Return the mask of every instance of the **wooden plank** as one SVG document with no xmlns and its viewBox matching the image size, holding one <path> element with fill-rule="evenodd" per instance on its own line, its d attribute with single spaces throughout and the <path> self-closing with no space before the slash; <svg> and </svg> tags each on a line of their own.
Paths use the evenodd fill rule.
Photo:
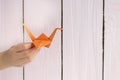
<svg viewBox="0 0 120 80">
<path fill-rule="evenodd" d="M 21 23 L 22 17 L 20 16 L 22 16 L 21 12 L 22 14 L 21 9 L 22 11 L 21 6 L 21 0 L 0 0 L 0 51 L 2 51 L 6 50 L 11 47 L 11 46 L 16 44 L 22 42 L 22 28 Z M 22 80 L 22 68 L 17 68 L 11 67 L 13 68 L 10 68 L 3 70 L 0 71 L 0 80 Z"/>
<path fill-rule="evenodd" d="M 60 26 L 60 0 L 25 0 L 25 18 L 25 23 L 33 33 L 36 37 L 40 35 L 43 32 L 47 34 L 49 36 L 54 29 L 56 27 Z M 25 80 L 60 80 L 60 72 L 61 74 L 60 67 L 60 63 L 61 45 L 61 31 L 59 31 L 55 36 L 55 37 L 49 49 L 45 48 L 42 48 L 41 50 L 34 60 L 29 64 L 25 67 Z M 30 42 L 31 41 L 27 34 L 25 34 L 25 40 L 26 42 Z"/>
<path fill-rule="evenodd" d="M 105 80 L 120 80 L 120 74 L 119 76 L 120 72 L 120 48 L 119 50 L 120 46 L 120 36 L 119 38 L 120 30 L 120 21 L 119 23 L 120 17 L 120 1 L 118 0 L 106 0 L 105 9 L 105 36 L 106 34 L 105 39 Z"/>
<path fill-rule="evenodd" d="M 64 38 L 64 80 L 102 80 L 102 0 L 64 0 Z"/>
</svg>

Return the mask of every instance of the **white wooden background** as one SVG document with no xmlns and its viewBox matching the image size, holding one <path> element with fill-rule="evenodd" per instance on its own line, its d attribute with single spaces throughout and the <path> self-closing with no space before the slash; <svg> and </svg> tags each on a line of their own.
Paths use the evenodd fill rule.
<svg viewBox="0 0 120 80">
<path fill-rule="evenodd" d="M 120 1 L 118 0 L 106 0 L 106 6 L 105 10 L 106 8 L 105 14 L 106 12 L 105 16 L 106 16 L 105 22 L 106 32 L 105 49 L 106 47 L 105 52 L 105 80 L 120 80 L 120 74 L 119 76 L 120 72 L 120 48 L 119 50 L 120 46 L 120 35 L 119 37 L 120 31 L 120 21 L 119 23 L 120 17 Z"/>
<path fill-rule="evenodd" d="M 66 80 L 102 80 L 102 40 L 103 16 L 103 0 L 63 0 L 64 2 L 63 6 L 64 12 L 63 10 L 64 15 L 63 19 L 64 23 L 63 22 L 64 27 L 63 36 L 63 48 L 64 60 L 63 64 L 64 66 L 63 79 Z M 119 45 L 120 41 L 119 34 L 120 30 L 119 26 L 120 26 L 119 20 L 120 16 L 120 1 L 118 0 L 105 0 L 105 67 L 105 75 L 104 80 L 120 80 L 120 75 L 119 77 L 120 71 L 120 62 L 119 51 L 120 53 Z M 24 5 L 25 9 L 24 13 L 25 15 L 24 20 L 25 18 L 25 23 L 33 33 L 36 37 L 43 32 L 47 34 L 48 36 L 52 32 L 55 27 L 59 27 L 61 23 L 61 0 L 23 0 L 25 1 Z M 59 30 L 55 36 L 55 37 L 49 49 L 45 48 L 42 48 L 40 52 L 33 61 L 29 64 L 25 66 L 25 80 L 61 80 L 61 33 Z M 0 51 L 2 51 L 6 50 L 13 45 L 16 44 L 23 42 L 23 35 L 26 35 L 25 36 L 25 42 L 29 42 L 31 41 L 26 33 L 24 34 L 23 33 L 22 24 L 21 26 L 22 18 L 22 0 L 0 0 Z M 13 67 L 8 69 L 0 71 L 0 80 L 23 80 L 23 70 L 24 69 L 20 68 Z"/>
</svg>

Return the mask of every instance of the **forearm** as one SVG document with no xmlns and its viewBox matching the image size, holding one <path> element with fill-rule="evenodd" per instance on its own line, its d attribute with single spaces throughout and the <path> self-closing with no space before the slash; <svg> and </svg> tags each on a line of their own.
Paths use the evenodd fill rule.
<svg viewBox="0 0 120 80">
<path fill-rule="evenodd" d="M 7 68 L 11 66 L 10 64 L 5 62 L 4 59 L 4 57 L 3 56 L 7 53 L 3 52 L 0 52 L 0 70 Z"/>
</svg>

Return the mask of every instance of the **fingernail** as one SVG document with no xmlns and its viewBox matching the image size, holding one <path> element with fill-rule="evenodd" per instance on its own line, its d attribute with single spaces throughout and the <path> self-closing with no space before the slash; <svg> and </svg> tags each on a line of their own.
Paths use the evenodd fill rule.
<svg viewBox="0 0 120 80">
<path fill-rule="evenodd" d="M 24 47 L 25 45 L 25 49 L 30 49 L 32 47 L 32 43 L 25 43 Z"/>
</svg>

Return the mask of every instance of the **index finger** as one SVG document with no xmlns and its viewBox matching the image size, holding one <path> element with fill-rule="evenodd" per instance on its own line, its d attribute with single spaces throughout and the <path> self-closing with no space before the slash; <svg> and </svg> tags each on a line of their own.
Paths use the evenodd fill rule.
<svg viewBox="0 0 120 80">
<path fill-rule="evenodd" d="M 29 42 L 27 43 L 21 43 L 15 46 L 15 50 L 18 52 L 19 51 L 23 51 L 29 49 L 33 47 L 33 44 Z"/>
</svg>

